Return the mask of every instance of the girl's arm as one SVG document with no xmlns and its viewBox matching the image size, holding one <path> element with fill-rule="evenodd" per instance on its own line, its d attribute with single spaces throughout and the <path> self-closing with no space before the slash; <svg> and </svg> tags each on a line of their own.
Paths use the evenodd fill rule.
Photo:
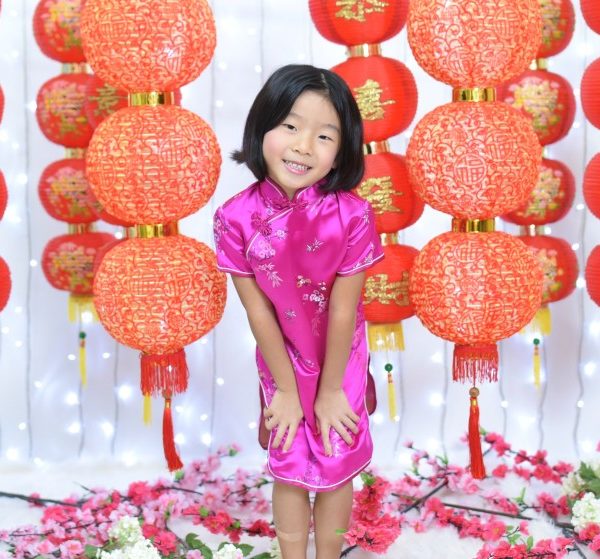
<svg viewBox="0 0 600 559">
<path fill-rule="evenodd" d="M 347 444 L 352 444 L 352 438 L 348 431 L 359 433 L 356 424 L 360 417 L 353 411 L 342 388 L 342 383 L 349 357 L 353 337 L 356 325 L 356 310 L 364 282 L 364 271 L 350 276 L 338 276 L 333 284 L 329 303 L 327 337 L 325 360 L 319 383 L 319 388 L 314 408 L 327 456 L 332 454 L 329 432 L 330 428 L 335 429 Z"/>
<path fill-rule="evenodd" d="M 232 276 L 233 283 L 247 313 L 250 326 L 258 346 L 275 381 L 277 388 L 270 405 L 265 411 L 265 423 L 268 430 L 277 429 L 277 433 L 272 444 L 272 448 L 278 448 L 287 430 L 287 435 L 282 451 L 288 451 L 295 437 L 298 425 L 303 416 L 293 367 L 285 347 L 283 338 L 272 304 L 256 283 L 255 279 L 248 277 Z"/>
</svg>

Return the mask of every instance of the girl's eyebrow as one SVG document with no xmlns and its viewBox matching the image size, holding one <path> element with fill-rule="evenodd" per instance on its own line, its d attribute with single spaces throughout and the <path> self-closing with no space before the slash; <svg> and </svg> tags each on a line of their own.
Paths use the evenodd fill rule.
<svg viewBox="0 0 600 559">
<path fill-rule="evenodd" d="M 320 126 L 330 128 L 337 132 L 337 133 L 341 133 L 339 127 L 333 124 L 329 123 L 324 123 Z M 297 113 L 291 110 L 288 116 L 292 116 L 301 120 L 305 119 L 302 116 Z"/>
</svg>

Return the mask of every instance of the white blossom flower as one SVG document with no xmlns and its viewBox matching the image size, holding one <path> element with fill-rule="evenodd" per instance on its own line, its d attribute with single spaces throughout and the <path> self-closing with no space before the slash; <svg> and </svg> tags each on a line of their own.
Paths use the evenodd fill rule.
<svg viewBox="0 0 600 559">
<path fill-rule="evenodd" d="M 271 542 L 271 546 L 270 551 L 269 549 L 271 559 L 282 559 L 282 554 L 277 538 L 274 538 Z"/>
<path fill-rule="evenodd" d="M 583 529 L 589 524 L 594 523 L 600 523 L 600 499 L 597 499 L 594 494 L 588 492 L 579 500 L 573 505 L 572 512 L 572 523 L 576 531 L 578 532 Z"/>
<path fill-rule="evenodd" d="M 227 544 L 219 550 L 214 553 L 213 558 L 216 559 L 243 559 L 243 555 L 242 551 L 231 544 Z"/>
<path fill-rule="evenodd" d="M 564 479 L 562 483 L 562 493 L 568 496 L 572 496 L 576 495 L 581 492 L 583 486 L 583 482 L 577 472 L 570 472 Z"/>
<path fill-rule="evenodd" d="M 141 527 L 138 520 L 130 516 L 124 516 L 114 525 L 110 528 L 109 533 L 110 537 L 118 541 L 119 547 L 131 546 L 144 539 L 142 534 Z"/>
<path fill-rule="evenodd" d="M 596 458 L 594 458 L 590 460 L 586 461 L 586 463 L 593 471 L 596 477 L 600 478 L 600 457 Z"/>
</svg>

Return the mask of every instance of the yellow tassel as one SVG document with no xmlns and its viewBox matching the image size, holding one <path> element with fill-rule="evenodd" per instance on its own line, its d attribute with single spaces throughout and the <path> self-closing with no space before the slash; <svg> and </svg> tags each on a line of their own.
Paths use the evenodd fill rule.
<svg viewBox="0 0 600 559">
<path fill-rule="evenodd" d="M 542 305 L 538 310 L 533 320 L 533 325 L 538 332 L 543 336 L 548 336 L 551 332 L 551 313 L 549 307 L 546 305 Z"/>
<path fill-rule="evenodd" d="M 368 337 L 370 350 L 374 352 L 381 351 L 404 351 L 405 347 L 404 342 L 402 322 L 387 324 L 368 323 Z"/>
<path fill-rule="evenodd" d="M 392 372 L 393 367 L 389 362 L 384 366 L 387 373 L 388 401 L 389 415 L 391 420 L 395 421 L 397 414 L 395 387 Z"/>
<path fill-rule="evenodd" d="M 75 322 L 81 320 L 84 312 L 91 313 L 92 319 L 94 321 L 98 321 L 98 317 L 93 300 L 93 296 L 85 295 L 78 295 L 70 294 L 68 302 L 68 317 L 70 322 Z"/>
<path fill-rule="evenodd" d="M 85 332 L 79 332 L 79 366 L 80 376 L 82 387 L 87 387 L 87 378 L 86 355 L 86 345 L 85 340 L 86 336 Z"/>
<path fill-rule="evenodd" d="M 534 345 L 533 364 L 534 380 L 534 384 L 538 390 L 541 386 L 541 366 L 540 345 L 540 341 L 537 337 L 533 341 Z"/>
<path fill-rule="evenodd" d="M 150 395 L 144 395 L 143 400 L 143 421 L 145 425 L 150 425 L 152 421 L 152 400 Z"/>
</svg>

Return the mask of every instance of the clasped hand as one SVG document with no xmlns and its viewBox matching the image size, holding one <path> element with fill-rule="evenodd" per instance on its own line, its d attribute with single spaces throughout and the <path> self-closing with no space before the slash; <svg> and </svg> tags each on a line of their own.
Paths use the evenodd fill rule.
<svg viewBox="0 0 600 559">
<path fill-rule="evenodd" d="M 358 434 L 358 429 L 357 424 L 360 418 L 352 409 L 349 403 L 346 395 L 343 389 L 326 389 L 321 387 L 316 398 L 314 408 L 317 424 L 322 440 L 326 455 L 330 457 L 333 453 L 329 434 L 332 427 L 348 445 L 353 445 L 353 439 L 350 433 Z"/>
<path fill-rule="evenodd" d="M 265 427 L 270 431 L 277 428 L 277 432 L 272 443 L 272 448 L 278 448 L 285 435 L 285 442 L 282 450 L 287 453 L 294 439 L 300 422 L 303 417 L 303 412 L 297 391 L 283 391 L 278 388 L 275 392 L 269 407 L 264 409 Z"/>
</svg>

